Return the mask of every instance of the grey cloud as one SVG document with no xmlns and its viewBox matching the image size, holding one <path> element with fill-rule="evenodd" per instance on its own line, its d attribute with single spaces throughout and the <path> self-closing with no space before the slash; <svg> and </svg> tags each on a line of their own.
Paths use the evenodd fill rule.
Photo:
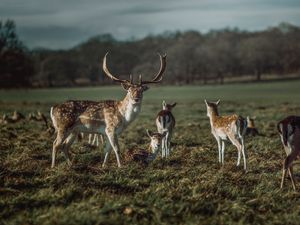
<svg viewBox="0 0 300 225">
<path fill-rule="evenodd" d="M 66 48 L 71 47 L 83 41 L 92 36 L 104 33 L 110 33 L 119 39 L 125 39 L 133 37 L 141 38 L 150 33 L 155 34 L 168 30 L 185 30 L 192 29 L 204 32 L 213 29 L 228 27 L 237 27 L 248 30 L 263 29 L 269 26 L 275 25 L 282 21 L 291 22 L 297 25 L 300 25 L 300 17 L 299 13 L 300 5 L 300 1 L 294 0 L 200 0 L 189 0 L 185 1 L 179 0 L 91 0 L 87 1 L 81 0 L 54 0 L 50 1 L 46 0 L 2 0 L 0 3 L 0 19 L 10 18 L 16 21 L 18 30 L 25 43 L 31 47 L 40 46 L 55 48 Z"/>
</svg>

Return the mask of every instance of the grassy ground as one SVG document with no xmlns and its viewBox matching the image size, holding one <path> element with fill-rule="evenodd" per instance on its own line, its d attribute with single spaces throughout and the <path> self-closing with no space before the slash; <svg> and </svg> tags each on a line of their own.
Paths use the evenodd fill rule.
<svg viewBox="0 0 300 225">
<path fill-rule="evenodd" d="M 133 163 L 124 165 L 121 169 L 116 168 L 115 156 L 110 156 L 108 168 L 100 168 L 103 157 L 103 148 L 94 149 L 87 148 L 81 143 L 77 143 L 72 147 L 74 167 L 68 167 L 62 154 L 59 154 L 56 169 L 50 169 L 51 148 L 54 137 L 48 134 L 41 123 L 24 121 L 15 124 L 1 125 L 0 133 L 0 224 L 169 224 L 299 224 L 300 216 L 300 192 L 293 192 L 289 179 L 283 191 L 279 189 L 281 170 L 281 164 L 284 154 L 275 126 L 277 121 L 287 115 L 300 113 L 300 81 L 294 82 L 200 87 L 159 87 L 151 89 L 145 93 L 145 99 L 141 114 L 137 119 L 120 137 L 121 154 L 133 146 L 147 147 L 148 141 L 145 129 L 155 129 L 154 117 L 160 109 L 161 99 L 179 102 L 174 111 L 177 122 L 171 158 L 167 160 L 158 159 L 151 165 L 145 168 Z M 220 166 L 217 161 L 217 145 L 211 134 L 203 98 L 213 99 L 222 98 L 220 108 L 221 114 L 238 113 L 242 115 L 257 116 L 257 127 L 265 136 L 247 138 L 246 143 L 249 170 L 246 174 L 241 168 L 236 168 L 237 150 L 228 143 L 225 152 L 225 166 Z M 68 99 L 90 99 L 119 98 L 124 94 L 119 87 L 108 88 L 39 90 L 31 91 L 0 91 L 0 113 L 11 112 L 16 109 L 26 114 L 37 109 L 47 113 L 51 104 Z M 300 190 L 299 166 L 295 171 L 298 190 Z"/>
</svg>

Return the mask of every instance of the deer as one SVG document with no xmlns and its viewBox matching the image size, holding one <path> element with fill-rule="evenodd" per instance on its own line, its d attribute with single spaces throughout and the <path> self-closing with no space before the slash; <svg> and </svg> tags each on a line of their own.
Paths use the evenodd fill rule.
<svg viewBox="0 0 300 225">
<path fill-rule="evenodd" d="M 279 122 L 278 121 L 277 127 L 285 152 L 287 156 L 285 158 L 283 162 L 283 166 L 281 183 L 280 188 L 282 189 L 284 184 L 285 176 L 286 178 L 287 170 L 290 177 L 294 191 L 296 190 L 295 179 L 294 180 L 293 169 L 293 162 L 298 158 L 300 158 L 300 116 L 289 116 L 284 119 Z"/>
<path fill-rule="evenodd" d="M 166 135 L 162 141 L 162 158 L 166 158 L 169 157 L 170 151 L 170 145 L 171 139 L 175 125 L 176 122 L 174 117 L 171 111 L 175 107 L 177 103 L 176 102 L 172 104 L 168 104 L 164 101 L 163 100 L 162 105 L 163 109 L 158 113 L 156 117 L 156 121 L 157 131 L 162 134 L 166 131 Z"/>
<path fill-rule="evenodd" d="M 255 136 L 259 135 L 259 133 L 255 125 L 255 122 L 254 122 L 256 118 L 257 117 L 251 117 L 247 116 L 247 124 L 246 135 L 249 136 Z"/>
<path fill-rule="evenodd" d="M 55 165 L 56 152 L 61 149 L 67 160 L 68 165 L 72 165 L 71 159 L 68 150 L 80 132 L 87 133 L 101 134 L 105 137 L 104 158 L 102 165 L 104 168 L 112 148 L 115 154 L 117 162 L 117 166 L 121 168 L 121 161 L 120 163 L 118 137 L 137 117 L 141 109 L 143 93 L 149 89 L 148 84 L 156 84 L 161 83 L 166 66 L 166 54 L 162 55 L 158 54 L 160 58 L 160 68 L 158 72 L 152 80 L 142 80 L 142 75 L 139 76 L 139 83 L 134 83 L 131 75 L 129 76 L 129 80 L 118 78 L 110 72 L 107 66 L 107 57 L 108 53 L 106 53 L 103 59 L 102 68 L 106 76 L 115 82 L 120 83 L 127 93 L 125 97 L 121 100 L 88 101 L 72 100 L 53 106 L 50 111 L 50 115 L 57 134 L 56 138 L 53 143 L 52 154 L 52 162 L 51 167 L 53 168 Z"/>
<path fill-rule="evenodd" d="M 205 102 L 207 109 L 207 116 L 209 117 L 211 128 L 211 132 L 215 138 L 217 142 L 218 146 L 219 158 L 219 163 L 222 163 L 224 166 L 224 161 L 225 141 L 229 139 L 232 144 L 237 148 L 238 152 L 237 166 L 240 166 L 241 153 L 243 157 L 243 163 L 245 172 L 247 170 L 246 159 L 246 155 L 244 141 L 244 136 L 246 131 L 247 125 L 247 120 L 240 116 L 235 114 L 231 115 L 224 116 L 220 116 L 218 111 L 218 107 L 220 100 L 216 102 L 208 102 L 206 99 Z"/>
<path fill-rule="evenodd" d="M 22 113 L 21 113 L 17 111 L 14 111 L 12 116 L 11 119 L 16 122 L 21 120 L 26 118 L 25 117 Z"/>
<path fill-rule="evenodd" d="M 33 111 L 33 113 L 29 113 L 28 116 L 28 120 L 35 121 L 44 122 L 47 129 L 49 129 L 48 121 L 45 115 L 39 111 L 38 110 L 36 115 Z"/>
<path fill-rule="evenodd" d="M 137 148 L 133 148 L 128 150 L 125 155 L 125 161 L 129 162 L 133 161 L 139 163 L 146 166 L 147 165 L 155 160 L 157 156 L 160 149 L 163 138 L 165 137 L 167 133 L 166 131 L 161 134 L 161 133 L 149 131 L 147 128 L 146 132 L 148 136 L 150 139 L 150 143 L 148 149 L 148 150 Z"/>
<path fill-rule="evenodd" d="M 4 124 L 15 123 L 24 119 L 25 119 L 24 115 L 21 113 L 17 111 L 14 111 L 12 116 L 9 116 L 6 114 L 5 113 L 0 121 L 0 123 Z"/>
</svg>

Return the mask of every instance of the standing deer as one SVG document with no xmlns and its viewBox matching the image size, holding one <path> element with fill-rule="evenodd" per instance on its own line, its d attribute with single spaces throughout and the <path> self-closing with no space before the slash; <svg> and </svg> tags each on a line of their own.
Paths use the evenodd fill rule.
<svg viewBox="0 0 300 225">
<path fill-rule="evenodd" d="M 87 133 L 94 133 L 103 134 L 106 140 L 104 160 L 102 166 L 105 166 L 106 162 L 111 151 L 113 148 L 117 161 L 118 167 L 121 167 L 119 155 L 119 150 L 118 137 L 125 128 L 136 118 L 140 111 L 143 97 L 143 92 L 147 90 L 148 86 L 145 84 L 159 83 L 161 82 L 166 65 L 166 55 L 159 55 L 161 64 L 159 72 L 155 75 L 153 79 L 149 81 L 143 81 L 141 74 L 139 78 L 139 83 L 134 84 L 131 75 L 129 80 L 122 80 L 113 75 L 107 68 L 107 52 L 103 60 L 103 70 L 106 76 L 107 76 L 114 81 L 120 83 L 127 93 L 124 99 L 120 101 L 113 100 L 95 101 L 69 101 L 55 106 L 51 108 L 51 118 L 57 134 L 57 136 L 53 144 L 52 157 L 52 167 L 55 167 L 55 161 L 56 153 L 59 149 L 63 151 L 67 159 L 68 164 L 71 165 L 71 161 L 68 149 L 72 144 L 80 132 Z"/>
<path fill-rule="evenodd" d="M 165 100 L 164 102 L 163 100 L 162 107 L 163 105 L 163 110 L 161 110 L 158 114 L 156 118 L 156 124 L 158 132 L 162 134 L 165 132 L 166 132 L 166 136 L 164 138 L 162 142 L 162 158 L 167 157 L 169 156 L 170 152 L 170 145 L 171 139 L 175 125 L 175 119 L 171 111 L 176 105 L 176 103 L 170 104 L 166 104 Z"/>
<path fill-rule="evenodd" d="M 277 128 L 279 132 L 283 146 L 287 156 L 284 160 L 283 165 L 283 170 L 281 183 L 281 187 L 282 189 L 286 175 L 287 170 L 288 172 L 292 182 L 293 189 L 296 190 L 295 182 L 293 174 L 293 161 L 300 157 L 300 117 L 298 116 L 289 116 L 282 120 L 277 124 Z"/>
<path fill-rule="evenodd" d="M 233 145 L 235 145 L 238 151 L 238 155 L 237 166 L 241 165 L 240 164 L 241 152 L 243 156 L 244 170 L 247 170 L 245 149 L 244 142 L 244 136 L 246 131 L 247 125 L 247 121 L 242 117 L 235 114 L 226 116 L 220 116 L 218 112 L 218 107 L 220 100 L 216 102 L 207 102 L 205 99 L 205 103 L 207 108 L 207 115 L 210 119 L 211 131 L 216 140 L 218 144 L 219 158 L 220 163 L 224 164 L 224 160 L 225 140 L 229 139 Z"/>
<path fill-rule="evenodd" d="M 246 137 L 247 135 L 250 136 L 255 136 L 259 135 L 259 133 L 256 127 L 255 126 L 255 122 L 254 122 L 256 117 L 251 117 L 247 116 L 247 122 Z"/>
</svg>

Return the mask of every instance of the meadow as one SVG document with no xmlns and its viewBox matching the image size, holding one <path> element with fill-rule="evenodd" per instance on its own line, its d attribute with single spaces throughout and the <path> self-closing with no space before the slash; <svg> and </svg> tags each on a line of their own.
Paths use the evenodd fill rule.
<svg viewBox="0 0 300 225">
<path fill-rule="evenodd" d="M 283 190 L 279 189 L 281 174 L 282 162 L 285 155 L 276 128 L 277 122 L 288 115 L 300 115 L 300 81 L 295 81 L 209 86 L 180 86 L 176 87 L 164 86 L 151 87 L 144 95 L 142 110 L 139 116 L 120 137 L 121 158 L 129 148 L 138 147 L 147 148 L 149 141 L 145 129 L 155 130 L 155 116 L 160 109 L 162 100 L 178 103 L 173 112 L 176 119 L 176 128 L 172 143 L 172 153 L 169 159 L 157 159 L 147 167 L 134 163 L 124 163 L 121 169 L 117 168 L 114 153 L 110 157 L 106 168 L 101 167 L 104 155 L 102 145 L 98 148 L 91 148 L 82 143 L 76 143 L 72 146 L 73 166 L 69 168 L 63 155 L 59 152 L 56 168 L 50 169 L 52 144 L 54 136 L 48 133 L 42 123 L 26 120 L 11 124 L 1 125 L 0 130 L 0 224 L 155 224 L 300 224 L 300 167 L 295 166 L 294 170 L 298 191 L 293 191 L 290 180 L 287 179 Z M 113 99 L 120 99 L 126 94 L 118 85 L 109 87 L 21 90 L 0 90 L 0 115 L 17 110 L 25 114 L 39 110 L 48 116 L 50 106 L 68 99 L 88 99 L 92 100 Z M 236 167 L 237 150 L 227 142 L 225 152 L 225 165 L 221 166 L 218 162 L 217 144 L 210 132 L 210 127 L 205 108 L 204 99 L 213 100 L 221 99 L 220 114 L 236 113 L 245 116 L 256 116 L 256 125 L 262 136 L 246 137 L 246 144 L 248 168 L 247 174 L 241 167 Z"/>
</svg>

